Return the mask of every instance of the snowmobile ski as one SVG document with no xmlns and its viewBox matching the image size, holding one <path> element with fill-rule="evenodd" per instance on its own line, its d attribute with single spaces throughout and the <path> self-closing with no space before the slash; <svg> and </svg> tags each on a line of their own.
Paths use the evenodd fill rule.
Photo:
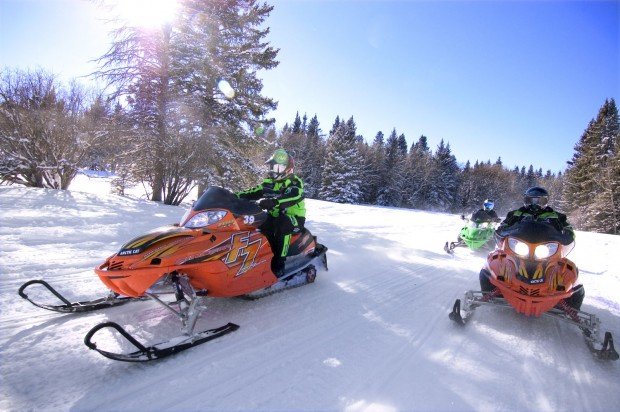
<svg viewBox="0 0 620 412">
<path fill-rule="evenodd" d="M 615 349 L 612 335 L 610 331 L 605 332 L 604 339 L 600 349 L 596 349 L 595 345 L 597 341 L 588 335 L 587 336 L 584 330 L 584 336 L 586 340 L 587 345 L 591 352 L 598 358 L 604 360 L 619 360 L 619 355 Z"/>
<path fill-rule="evenodd" d="M 461 300 L 457 298 L 454 304 L 452 310 L 449 314 L 449 319 L 456 322 L 458 324 L 463 326 L 466 324 L 466 320 L 462 317 L 461 312 Z"/>
<path fill-rule="evenodd" d="M 124 329 L 119 325 L 113 322 L 106 322 L 97 325 L 90 330 L 85 337 L 84 342 L 90 349 L 95 350 L 109 359 L 128 362 L 144 362 L 164 358 L 190 348 L 194 347 L 212 340 L 239 329 L 238 325 L 231 323 L 214 329 L 210 329 L 195 333 L 189 336 L 181 336 L 170 339 L 151 346 L 146 347 L 132 336 Z M 105 328 L 111 328 L 117 331 L 129 342 L 139 350 L 127 354 L 110 352 L 97 347 L 96 343 L 92 341 L 93 336 L 99 331 Z"/>
<path fill-rule="evenodd" d="M 446 242 L 444 246 L 444 249 L 447 253 L 452 254 L 454 253 L 454 249 L 457 247 L 461 247 L 466 245 L 465 244 L 462 240 L 457 241 L 459 242 Z"/>
<path fill-rule="evenodd" d="M 564 315 L 580 328 L 586 341 L 586 343 L 593 355 L 602 360 L 617 360 L 619 356 L 615 349 L 612 335 L 610 331 L 605 332 L 604 338 L 602 342 L 598 339 L 597 332 L 599 328 L 600 321 L 596 316 L 577 310 L 566 303 L 566 301 L 562 301 L 557 307 L 556 313 L 560 314 L 560 316 Z"/>
<path fill-rule="evenodd" d="M 139 298 L 121 297 L 117 293 L 112 292 L 106 297 L 88 301 L 70 302 L 50 285 L 43 280 L 30 280 L 22 285 L 17 292 L 22 298 L 27 300 L 37 307 L 53 311 L 64 313 L 80 313 L 98 310 L 120 305 L 134 301 L 143 300 L 147 298 Z M 43 286 L 57 298 L 64 303 L 59 305 L 45 304 L 37 302 L 29 298 L 24 289 L 34 284 L 38 284 Z"/>
<path fill-rule="evenodd" d="M 603 341 L 598 336 L 600 321 L 595 315 L 575 309 L 564 303 L 549 311 L 542 313 L 542 315 L 554 318 L 575 325 L 581 330 L 586 341 L 586 345 L 595 357 L 604 360 L 615 360 L 619 359 L 619 355 L 615 349 L 613 339 L 611 332 L 605 332 Z M 466 325 L 476 308 L 482 305 L 492 305 L 510 308 L 509 303 L 503 298 L 498 296 L 501 294 L 497 288 L 491 292 L 469 291 L 465 292 L 465 304 L 461 309 L 461 300 L 457 298 L 449 315 L 449 319 L 462 326 Z M 460 314 L 462 309 L 465 315 Z"/>
</svg>

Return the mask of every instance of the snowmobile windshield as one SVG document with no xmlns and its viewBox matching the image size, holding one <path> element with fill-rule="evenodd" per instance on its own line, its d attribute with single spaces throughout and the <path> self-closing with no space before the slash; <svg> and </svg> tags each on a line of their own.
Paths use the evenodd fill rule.
<svg viewBox="0 0 620 412">
<path fill-rule="evenodd" d="M 498 235 L 502 237 L 512 237 L 517 238 L 529 243 L 558 242 L 563 245 L 568 245 L 574 241 L 569 232 L 563 232 L 556 229 L 552 223 L 544 221 L 538 221 L 530 219 L 525 219 L 513 225 L 498 232 Z"/>
<path fill-rule="evenodd" d="M 235 215 L 255 215 L 261 213 L 262 209 L 256 204 L 247 200 L 238 198 L 235 194 L 223 188 L 215 186 L 210 186 L 194 204 L 192 208 L 195 211 L 200 211 L 208 209 L 225 209 L 230 211 Z"/>
</svg>

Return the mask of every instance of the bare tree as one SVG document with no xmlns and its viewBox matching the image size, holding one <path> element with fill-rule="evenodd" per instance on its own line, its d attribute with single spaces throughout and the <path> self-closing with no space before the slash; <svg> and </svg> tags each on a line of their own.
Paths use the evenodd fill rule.
<svg viewBox="0 0 620 412">
<path fill-rule="evenodd" d="M 23 184 L 28 186 L 61 189 L 67 189 L 78 170 L 91 146 L 97 143 L 93 133 L 84 127 L 84 115 L 87 105 L 87 92 L 75 82 L 64 88 L 53 75 L 42 70 L 31 71 L 7 70 L 0 71 L 0 174 L 2 181 Z"/>
</svg>

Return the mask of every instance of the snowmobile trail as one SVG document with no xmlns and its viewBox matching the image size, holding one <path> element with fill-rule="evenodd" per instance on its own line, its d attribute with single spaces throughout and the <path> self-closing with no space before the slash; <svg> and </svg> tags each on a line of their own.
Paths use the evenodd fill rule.
<svg viewBox="0 0 620 412">
<path fill-rule="evenodd" d="M 97 246 L 101 260 L 115 252 L 128 238 L 162 224 L 177 221 L 184 210 L 108 196 L 85 195 L 56 196 L 45 191 L 0 188 L 0 219 L 6 227 L 0 230 L 0 314 L 0 376 L 0 409 L 5 410 L 332 410 L 486 410 L 490 411 L 577 410 L 615 410 L 620 402 L 620 365 L 593 360 L 578 330 L 549 318 L 526 318 L 507 309 L 479 308 L 465 329 L 447 319 L 453 301 L 468 289 L 476 289 L 485 256 L 458 249 L 452 258 L 441 247 L 461 226 L 459 216 L 388 208 L 344 205 L 308 200 L 308 227 L 328 248 L 329 271 L 320 270 L 314 283 L 254 300 L 210 298 L 197 327 L 209 328 L 231 322 L 241 325 L 238 331 L 165 359 L 139 365 L 107 360 L 84 346 L 84 335 L 95 324 L 112 320 L 124 326 L 139 339 L 149 343 L 179 333 L 172 314 L 152 302 L 135 302 L 93 313 L 63 315 L 44 311 L 17 296 L 19 285 L 34 276 L 29 267 L 36 264 L 40 276 L 73 300 L 98 297 L 105 291 L 91 270 L 99 262 L 94 252 L 85 259 L 72 259 L 84 253 L 83 242 Z M 598 313 L 607 328 L 620 335 L 620 298 L 613 291 L 620 281 L 610 257 L 620 249 L 620 239 L 579 233 L 574 262 L 605 275 L 582 274 L 586 290 L 585 309 Z M 102 334 L 100 343 L 125 350 L 127 344 L 111 334 Z M 32 221 L 6 216 L 14 204 L 20 207 L 19 213 L 34 217 Z M 112 228 L 101 237 L 87 229 L 107 227 Z M 54 262 L 62 261 L 62 270 L 54 269 Z M 72 219 L 55 219 L 64 213 Z M 45 226 L 45 237 L 37 230 Z"/>
</svg>

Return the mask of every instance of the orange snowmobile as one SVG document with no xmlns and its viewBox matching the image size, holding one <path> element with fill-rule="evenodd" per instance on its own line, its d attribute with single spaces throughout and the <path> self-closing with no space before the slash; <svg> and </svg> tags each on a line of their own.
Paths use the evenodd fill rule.
<svg viewBox="0 0 620 412">
<path fill-rule="evenodd" d="M 318 243 L 315 237 L 306 228 L 292 237 L 283 275 L 278 279 L 271 270 L 272 250 L 267 238 L 257 229 L 268 216 L 256 203 L 239 198 L 227 189 L 210 186 L 183 217 L 179 225 L 158 228 L 123 245 L 120 250 L 94 270 L 100 279 L 111 291 L 110 296 L 97 300 L 71 303 L 44 281 L 32 280 L 21 286 L 18 294 L 38 307 L 61 312 L 84 312 L 122 304 L 130 301 L 151 298 L 179 317 L 182 323 L 182 336 L 146 348 L 116 323 L 108 322 L 97 325 L 89 331 L 85 338 L 85 344 L 108 358 L 125 361 L 146 361 L 161 358 L 202 343 L 238 329 L 237 325 L 230 323 L 218 328 L 195 333 L 194 328 L 199 315 L 206 310 L 206 297 L 240 297 L 255 299 L 283 290 L 313 282 L 317 272 L 313 263 L 319 260 L 327 271 L 326 247 Z M 111 328 L 117 331 L 139 350 L 128 354 L 113 353 L 98 348 L 92 340 L 93 334 L 104 328 Z M 42 285 L 64 303 L 60 305 L 42 304 L 30 299 L 24 290 L 32 284 Z M 166 302 L 161 298 L 165 295 L 174 296 L 174 301 Z"/>
<path fill-rule="evenodd" d="M 518 224 L 498 232 L 498 249 L 489 253 L 485 266 L 480 273 L 481 291 L 469 291 L 465 294 L 463 310 L 465 315 L 461 315 L 461 300 L 457 299 L 449 316 L 452 320 L 464 326 L 477 307 L 484 305 L 508 306 L 527 316 L 549 316 L 566 321 L 580 328 L 583 333 L 590 350 L 600 359 L 618 360 L 618 354 L 615 350 L 611 333 L 606 331 L 603 342 L 598 336 L 600 321 L 596 316 L 580 310 L 585 294 L 583 286 L 577 283 L 578 275 L 577 266 L 565 256 L 573 249 L 575 243 L 570 235 L 559 231 L 546 221 L 524 220 Z"/>
</svg>

